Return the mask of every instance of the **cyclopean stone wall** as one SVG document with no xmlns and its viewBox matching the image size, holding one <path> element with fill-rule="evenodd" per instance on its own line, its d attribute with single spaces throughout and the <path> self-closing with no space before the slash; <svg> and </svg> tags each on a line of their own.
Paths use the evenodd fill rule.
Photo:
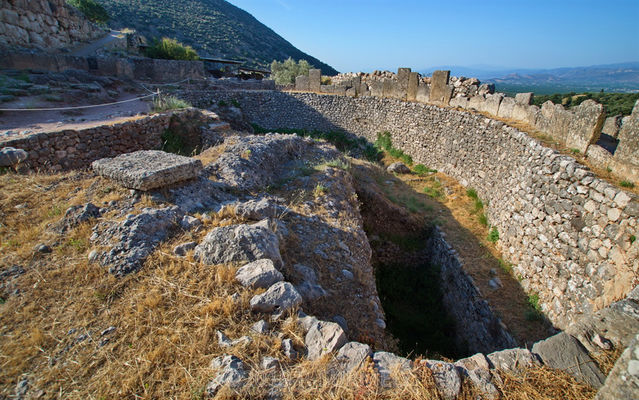
<svg viewBox="0 0 639 400">
<path fill-rule="evenodd" d="M 66 4 L 66 0 L 0 0 L 0 35 L 3 39 L 0 47 L 11 47 L 34 48 L 46 50 L 54 50 L 75 45 L 80 42 L 86 42 L 105 35 L 106 31 L 87 20 L 79 11 Z"/>
<path fill-rule="evenodd" d="M 431 77 L 423 77 L 407 68 L 399 68 L 397 74 L 386 71 L 369 74 L 359 72 L 343 74 L 331 78 L 333 85 L 321 85 L 320 90 L 310 90 L 311 77 L 301 77 L 300 82 L 307 82 L 307 85 L 296 85 L 295 90 L 300 91 L 344 95 L 353 97 L 368 96 L 398 99 L 478 111 L 509 120 L 522 122 L 552 138 L 567 148 L 584 154 L 593 166 L 603 169 L 610 169 L 620 180 L 629 180 L 639 185 L 639 151 L 636 147 L 634 137 L 638 134 L 637 125 L 629 122 L 631 135 L 619 135 L 620 147 L 626 150 L 620 154 L 613 154 L 596 143 L 600 137 L 605 119 L 604 107 L 591 100 L 586 101 L 577 107 L 566 109 L 561 105 L 548 101 L 540 108 L 532 104 L 533 93 L 518 93 L 515 98 L 509 97 L 502 93 L 495 93 L 494 84 L 481 84 L 476 78 L 450 77 L 449 71 L 434 71 Z M 633 120 L 633 116 L 624 118 L 624 123 Z"/>
<path fill-rule="evenodd" d="M 192 93 L 189 100 L 201 107 L 222 100 L 236 99 L 249 120 L 265 128 L 274 129 L 282 127 L 327 130 L 341 129 L 373 141 L 378 132 L 391 131 L 394 145 L 412 156 L 415 161 L 437 169 L 459 180 L 463 185 L 475 188 L 487 205 L 487 215 L 490 223 L 498 229 L 500 236 L 498 244 L 507 260 L 514 264 L 514 270 L 527 293 L 538 293 L 544 313 L 557 327 L 563 328 L 583 314 L 589 314 L 622 298 L 638 283 L 639 257 L 638 225 L 639 203 L 634 195 L 621 190 L 599 179 L 572 158 L 553 151 L 518 130 L 480 115 L 423 104 L 370 97 L 357 98 L 303 93 L 221 91 L 209 93 Z"/>
</svg>

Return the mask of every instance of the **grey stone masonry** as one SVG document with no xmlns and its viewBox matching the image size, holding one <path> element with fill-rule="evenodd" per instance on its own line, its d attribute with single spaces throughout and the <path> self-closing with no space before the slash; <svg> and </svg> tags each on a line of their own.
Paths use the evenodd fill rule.
<svg viewBox="0 0 639 400">
<path fill-rule="evenodd" d="M 444 71 L 438 70 L 433 72 L 431 80 L 430 97 L 430 101 L 436 104 L 448 105 L 452 96 L 453 88 L 449 85 L 450 71 Z"/>
<path fill-rule="evenodd" d="M 304 75 L 303 75 L 296 77 L 295 84 L 295 90 L 300 91 L 308 91 L 310 87 L 309 84 L 309 77 Z"/>
<path fill-rule="evenodd" d="M 631 239 L 638 236 L 639 203 L 635 195 L 619 189 L 596 177 L 571 157 L 561 155 L 520 131 L 484 116 L 419 103 L 369 97 L 356 98 L 299 93 L 237 91 L 209 93 L 213 100 L 240 98 L 247 119 L 269 130 L 281 127 L 324 131 L 343 130 L 374 142 L 378 132 L 390 131 L 394 145 L 412 156 L 415 163 L 421 163 L 450 175 L 466 186 L 475 188 L 484 202 L 489 223 L 499 231 L 498 246 L 506 260 L 510 262 L 525 291 L 538 294 L 543 312 L 556 327 L 564 328 L 581 316 L 601 309 L 629 293 L 639 270 L 639 241 Z"/>
<path fill-rule="evenodd" d="M 310 69 L 309 72 L 309 89 L 311 92 L 320 93 L 321 77 L 321 70 L 319 69 Z"/>
<path fill-rule="evenodd" d="M 147 191 L 153 189 L 170 185 L 179 182 L 195 178 L 202 169 L 202 161 L 191 158 L 156 150 L 142 150 L 135 152 L 121 155 L 114 158 L 107 158 L 94 161 L 91 166 L 98 174 L 113 180 L 125 187 L 135 189 Z"/>
<path fill-rule="evenodd" d="M 526 93 L 517 93 L 515 96 L 515 101 L 519 104 L 524 105 L 528 105 L 532 104 L 534 94 L 530 92 Z"/>
</svg>

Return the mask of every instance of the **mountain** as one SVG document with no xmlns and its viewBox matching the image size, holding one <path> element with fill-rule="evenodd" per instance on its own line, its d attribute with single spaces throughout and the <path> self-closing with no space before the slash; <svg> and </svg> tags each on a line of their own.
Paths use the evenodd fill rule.
<svg viewBox="0 0 639 400">
<path fill-rule="evenodd" d="M 290 57 L 296 60 L 305 59 L 312 65 L 322 70 L 324 75 L 334 75 L 338 72 L 330 66 L 296 48 L 290 43 L 245 11 L 223 0 L 99 0 L 111 16 L 111 27 L 117 29 L 132 28 L 148 38 L 165 36 L 176 39 L 193 47 L 202 55 L 244 61 L 247 65 L 257 67 L 267 67 L 274 60 L 282 61 Z"/>
<path fill-rule="evenodd" d="M 602 90 L 612 92 L 639 92 L 639 62 L 624 63 L 578 67 L 572 67 L 549 69 L 512 69 L 480 66 L 476 67 L 439 67 L 435 69 L 450 69 L 452 75 L 472 77 L 476 77 L 485 82 L 495 84 L 498 91 L 505 92 L 518 92 L 531 91 L 541 94 L 548 94 L 560 92 L 590 92 Z"/>
</svg>

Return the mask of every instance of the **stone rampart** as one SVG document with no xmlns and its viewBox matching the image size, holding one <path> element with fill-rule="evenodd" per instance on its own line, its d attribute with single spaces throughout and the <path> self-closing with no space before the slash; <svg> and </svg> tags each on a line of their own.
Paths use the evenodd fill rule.
<svg viewBox="0 0 639 400">
<path fill-rule="evenodd" d="M 35 48 L 50 51 L 72 46 L 82 42 L 86 42 L 105 35 L 107 31 L 90 22 L 77 10 L 66 4 L 66 0 L 2 0 L 0 10 L 0 35 L 3 39 L 0 43 L 0 47 Z"/>
<path fill-rule="evenodd" d="M 612 154 L 604 155 L 597 148 L 590 152 L 594 157 L 588 157 L 589 150 L 599 139 L 605 119 L 604 107 L 591 100 L 586 101 L 579 106 L 568 110 L 562 106 L 548 101 L 540 108 L 531 104 L 533 93 L 520 93 L 514 98 L 508 97 L 501 93 L 494 93 L 494 85 L 482 84 L 475 78 L 451 77 L 449 71 L 434 71 L 431 77 L 421 77 L 406 68 L 399 68 L 397 75 L 387 71 L 376 71 L 372 74 L 360 73 L 342 74 L 332 78 L 332 85 L 322 85 L 319 90 L 310 90 L 311 92 L 344 95 L 353 97 L 368 96 L 399 99 L 477 111 L 492 115 L 500 118 L 522 122 L 552 138 L 568 149 L 586 155 L 594 166 L 604 169 L 609 168 L 622 180 L 630 180 L 639 185 L 639 152 L 635 145 L 638 125 L 632 122 L 638 117 L 626 117 L 623 121 L 628 121 L 626 135 L 619 134 L 621 154 L 612 159 Z M 298 85 L 295 91 L 310 91 L 306 86 Z"/>
<path fill-rule="evenodd" d="M 557 327 L 563 328 L 583 314 L 589 314 L 625 296 L 637 282 L 639 266 L 639 241 L 635 240 L 638 235 L 639 202 L 636 197 L 599 179 L 572 158 L 545 147 L 524 133 L 503 123 L 480 115 L 418 103 L 371 97 L 354 98 L 350 97 L 304 93 L 223 91 L 210 93 L 192 93 L 191 103 L 204 106 L 222 100 L 236 99 L 250 121 L 269 129 L 283 128 L 316 129 L 326 131 L 340 129 L 374 141 L 378 132 L 391 131 L 394 145 L 411 155 L 415 161 L 437 169 L 457 179 L 465 186 L 475 188 L 485 202 L 489 222 L 498 229 L 500 237 L 498 244 L 507 260 L 513 263 L 515 272 L 528 294 L 538 294 L 543 311 Z"/>
</svg>

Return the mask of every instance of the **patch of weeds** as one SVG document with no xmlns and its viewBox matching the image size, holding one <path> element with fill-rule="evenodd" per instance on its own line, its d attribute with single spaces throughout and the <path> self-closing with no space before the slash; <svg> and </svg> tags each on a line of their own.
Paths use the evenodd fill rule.
<svg viewBox="0 0 639 400">
<path fill-rule="evenodd" d="M 64 100 L 61 96 L 55 95 L 47 95 L 43 97 L 46 101 L 53 102 L 63 102 Z"/>
<path fill-rule="evenodd" d="M 306 164 L 304 164 L 298 169 L 299 173 L 298 171 L 299 176 L 310 176 L 314 174 L 316 170 L 316 169 Z"/>
<path fill-rule="evenodd" d="M 576 155 L 581 153 L 582 152 L 578 149 L 574 148 L 570 148 L 569 150 L 572 154 Z"/>
<path fill-rule="evenodd" d="M 410 196 L 406 201 L 406 208 L 413 213 L 417 213 L 420 211 L 424 211 L 426 207 L 424 203 L 420 201 L 416 198 L 412 196 Z"/>
<path fill-rule="evenodd" d="M 226 107 L 228 106 L 228 102 L 227 104 L 224 100 L 219 100 L 217 104 L 220 107 Z M 267 132 L 263 132 L 261 133 L 265 133 Z"/>
<path fill-rule="evenodd" d="M 622 180 L 620 183 L 620 186 L 627 188 L 633 188 L 635 187 L 634 183 L 631 182 L 626 180 Z"/>
<path fill-rule="evenodd" d="M 313 192 L 313 194 L 316 198 L 325 195 L 327 192 L 327 188 L 323 185 L 320 183 L 318 183 L 314 189 Z"/>
<path fill-rule="evenodd" d="M 512 273 L 513 268 L 512 264 L 500 258 L 499 257 L 498 261 L 500 268 L 505 272 L 509 274 Z"/>
<path fill-rule="evenodd" d="M 184 139 L 179 135 L 169 129 L 168 129 L 163 132 L 161 136 L 162 142 L 162 146 L 161 150 L 167 152 L 180 155 L 187 155 L 187 151 L 185 147 Z"/>
<path fill-rule="evenodd" d="M 434 188 L 429 187 L 425 187 L 423 190 L 424 193 L 431 197 L 436 199 L 439 198 L 443 197 L 443 193 L 439 190 Z"/>
<path fill-rule="evenodd" d="M 63 211 L 63 207 L 61 205 L 57 204 L 54 204 L 49 210 L 47 214 L 49 218 L 50 218 L 62 215 Z"/>
<path fill-rule="evenodd" d="M 231 101 L 230 99 L 230 104 L 235 107 L 238 108 L 240 108 L 240 104 L 238 100 L 234 99 L 232 99 Z"/>
<path fill-rule="evenodd" d="M 14 171 L 13 170 L 13 169 L 9 167 L 0 167 L 0 175 L 8 174 Z"/>
<path fill-rule="evenodd" d="M 341 169 L 346 171 L 350 170 L 351 166 L 350 163 L 347 162 L 341 159 L 332 159 L 334 160 L 327 161 L 325 164 L 326 166 Z"/>
<path fill-rule="evenodd" d="M 400 149 L 395 148 L 392 144 L 392 140 L 390 132 L 386 131 L 384 132 L 378 133 L 375 145 L 379 150 L 387 152 L 390 156 L 399 159 L 407 165 L 411 166 L 413 164 L 413 160 L 411 156 L 405 153 Z"/>
<path fill-rule="evenodd" d="M 420 176 L 425 176 L 431 173 L 436 173 L 437 171 L 438 170 L 428 168 L 428 167 L 423 164 L 418 164 L 413 167 L 413 172 Z"/>
<path fill-rule="evenodd" d="M 252 153 L 253 152 L 249 149 L 246 149 L 241 155 L 241 157 L 248 160 L 250 157 Z"/>
<path fill-rule="evenodd" d="M 0 297 L 0 305 L 3 304 L 5 304 L 6 300 L 2 297 Z"/>
<path fill-rule="evenodd" d="M 87 244 L 86 240 L 82 239 L 73 238 L 68 241 L 68 245 L 74 248 L 79 252 L 83 252 L 86 251 L 88 247 Z"/>
<path fill-rule="evenodd" d="M 499 239 L 499 233 L 496 227 L 492 227 L 488 235 L 487 240 L 491 242 L 492 243 L 496 243 Z"/>
<path fill-rule="evenodd" d="M 468 188 L 466 192 L 467 196 L 475 200 L 479 199 L 478 195 L 475 189 L 471 188 Z"/>
<path fill-rule="evenodd" d="M 175 110 L 187 108 L 191 107 L 191 104 L 185 101 L 173 96 L 166 96 L 162 95 L 154 98 L 153 102 L 152 111 L 157 113 L 171 110 Z"/>
<path fill-rule="evenodd" d="M 537 293 L 533 293 L 528 296 L 527 302 L 529 309 L 525 311 L 525 318 L 529 321 L 538 321 L 543 319 L 543 314 L 541 308 L 539 304 L 539 297 Z"/>
<path fill-rule="evenodd" d="M 31 80 L 29 75 L 26 71 L 22 70 L 24 71 L 20 71 L 17 75 L 13 76 L 14 79 L 22 81 L 26 83 L 31 83 Z"/>
<path fill-rule="evenodd" d="M 629 239 L 630 239 L 630 243 L 632 244 L 636 241 L 636 237 L 635 235 L 631 235 Z"/>
<path fill-rule="evenodd" d="M 481 213 L 478 218 L 481 225 L 488 227 L 488 221 L 486 216 L 485 213 Z"/>
</svg>

